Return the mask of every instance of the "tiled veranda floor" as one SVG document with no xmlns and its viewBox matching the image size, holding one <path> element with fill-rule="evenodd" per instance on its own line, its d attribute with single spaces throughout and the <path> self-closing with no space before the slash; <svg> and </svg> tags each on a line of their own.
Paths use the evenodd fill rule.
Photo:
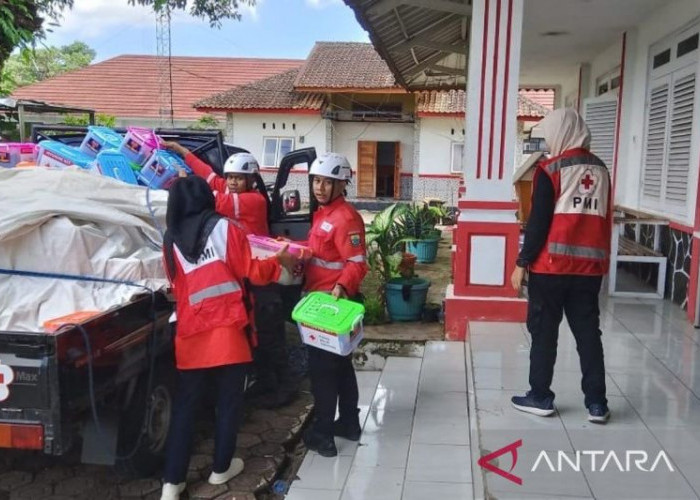
<svg viewBox="0 0 700 500">
<path fill-rule="evenodd" d="M 337 438 L 341 456 L 329 460 L 308 452 L 288 495 L 289 500 L 531 498 L 590 498 L 633 499 L 700 498 L 700 331 L 690 326 L 678 306 L 660 300 L 602 299 L 602 325 L 606 359 L 608 397 L 613 419 L 604 427 L 587 423 L 582 401 L 578 360 L 573 338 L 567 326 L 562 325 L 553 389 L 556 393 L 557 415 L 546 419 L 518 412 L 510 407 L 510 397 L 527 389 L 529 335 L 521 323 L 472 323 L 469 343 L 428 342 L 423 358 L 390 358 L 383 372 L 358 372 L 364 430 L 360 445 Z M 521 486 L 477 466 L 479 457 L 522 439 L 513 473 L 522 479 Z M 613 450 L 626 470 L 626 450 L 647 452 L 650 460 L 641 466 L 649 468 L 662 449 L 670 459 L 673 473 L 661 461 L 654 472 L 639 471 L 631 461 L 631 472 L 621 472 L 613 460 L 601 471 L 602 462 Z M 543 449 L 556 467 L 559 450 L 574 462 L 576 451 L 604 451 L 592 471 L 590 455 L 582 455 L 580 472 L 563 463 L 564 472 L 554 472 L 542 461 L 534 472 L 530 471 Z M 513 462 L 507 453 L 493 463 L 508 471 Z"/>
</svg>

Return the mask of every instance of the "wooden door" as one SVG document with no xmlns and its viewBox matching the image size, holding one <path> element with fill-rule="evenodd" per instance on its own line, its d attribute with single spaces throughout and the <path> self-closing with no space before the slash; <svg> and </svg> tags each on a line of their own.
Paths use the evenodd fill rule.
<svg viewBox="0 0 700 500">
<path fill-rule="evenodd" d="M 401 193 L 401 179 L 402 163 L 401 146 L 401 142 L 395 142 L 395 150 L 394 179 L 394 187 L 393 185 L 394 197 L 396 199 L 400 199 Z"/>
<path fill-rule="evenodd" d="M 363 198 L 376 198 L 376 173 L 377 141 L 358 141 L 357 183 L 357 196 Z"/>
</svg>

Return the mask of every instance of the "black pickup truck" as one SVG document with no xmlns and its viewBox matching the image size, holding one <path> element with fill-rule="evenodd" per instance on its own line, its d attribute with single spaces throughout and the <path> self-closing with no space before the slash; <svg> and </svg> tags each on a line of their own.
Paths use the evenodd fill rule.
<svg viewBox="0 0 700 500">
<path fill-rule="evenodd" d="M 163 293 L 146 293 L 134 297 L 131 302 L 104 312 L 79 326 L 65 327 L 54 333 L 22 331 L 0 331 L 0 447 L 41 450 L 48 455 L 63 455 L 82 443 L 81 461 L 88 463 L 115 464 L 119 470 L 129 474 L 146 475 L 153 473 L 160 464 L 168 431 L 173 398 L 174 366 L 169 318 L 174 308 Z M 306 238 L 315 206 L 305 213 L 299 211 L 299 192 L 283 191 L 293 166 L 306 163 L 310 165 L 317 155 L 312 147 L 291 152 L 282 159 L 274 185 L 258 184 L 269 203 L 269 222 L 273 234 L 296 239 Z M 181 143 L 221 174 L 224 161 L 231 154 L 245 150 L 224 143 L 221 131 L 156 129 L 161 137 Z M 35 143 L 48 138 L 78 146 L 86 133 L 86 128 L 63 126 L 34 126 L 32 137 Z M 300 293 L 299 287 L 284 287 L 292 300 Z"/>
</svg>

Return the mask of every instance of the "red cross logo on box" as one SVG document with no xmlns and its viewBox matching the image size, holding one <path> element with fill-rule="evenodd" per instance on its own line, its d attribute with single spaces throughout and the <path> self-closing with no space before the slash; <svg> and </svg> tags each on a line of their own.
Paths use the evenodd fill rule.
<svg viewBox="0 0 700 500">
<path fill-rule="evenodd" d="M 590 170 L 586 170 L 579 182 L 579 191 L 581 194 L 588 195 L 592 194 L 596 189 L 598 180 L 596 175 Z"/>
<path fill-rule="evenodd" d="M 10 392 L 9 389 L 9 385 L 13 382 L 14 378 L 14 373 L 11 367 L 7 365 L 0 362 L 0 402 L 6 400 L 9 396 Z"/>
</svg>

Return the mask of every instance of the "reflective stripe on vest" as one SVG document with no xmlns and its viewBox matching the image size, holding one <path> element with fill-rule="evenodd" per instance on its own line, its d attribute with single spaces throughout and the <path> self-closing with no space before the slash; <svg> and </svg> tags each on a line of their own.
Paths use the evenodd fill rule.
<svg viewBox="0 0 700 500">
<path fill-rule="evenodd" d="M 235 282 L 226 282 L 221 284 L 208 287 L 190 295 L 189 300 L 190 305 L 194 305 L 206 299 L 241 291 L 240 285 Z"/>
<path fill-rule="evenodd" d="M 360 263 L 365 262 L 365 256 L 363 255 L 356 255 L 358 256 L 354 256 L 347 259 L 348 261 L 356 263 Z"/>
<path fill-rule="evenodd" d="M 578 156 L 565 157 L 551 163 L 543 167 L 550 175 L 552 175 L 563 168 L 578 165 L 592 165 L 599 166 L 603 168 L 607 168 L 603 162 L 593 155 L 582 155 Z"/>
<path fill-rule="evenodd" d="M 565 243 L 550 242 L 548 245 L 548 250 L 550 254 L 554 254 L 599 260 L 607 260 L 607 252 L 602 249 L 592 247 L 580 246 L 564 244 Z"/>
<path fill-rule="evenodd" d="M 315 257 L 310 260 L 311 265 L 312 264 L 325 269 L 336 270 L 341 270 L 345 267 L 343 262 L 328 261 Z"/>
<path fill-rule="evenodd" d="M 233 193 L 231 196 L 233 197 L 234 213 L 234 218 L 239 219 L 240 217 L 240 208 L 239 197 L 238 193 Z"/>
</svg>

